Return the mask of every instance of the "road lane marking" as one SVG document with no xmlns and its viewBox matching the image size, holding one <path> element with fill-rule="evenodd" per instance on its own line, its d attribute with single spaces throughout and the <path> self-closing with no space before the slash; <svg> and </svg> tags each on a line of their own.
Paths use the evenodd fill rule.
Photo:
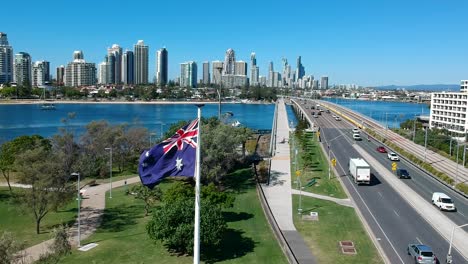
<svg viewBox="0 0 468 264">
<path fill-rule="evenodd" d="M 377 193 L 381 196 L 379 197 L 383 197 L 382 193 L 380 192 Z"/>
<path fill-rule="evenodd" d="M 421 240 L 417 237 L 416 236 L 416 240 L 421 244 L 423 244 Z"/>
<path fill-rule="evenodd" d="M 399 218 L 400 216 L 394 209 L 393 211 Z"/>
<path fill-rule="evenodd" d="M 461 215 L 466 218 L 466 216 L 464 214 L 457 210 L 457 212 Z"/>
</svg>

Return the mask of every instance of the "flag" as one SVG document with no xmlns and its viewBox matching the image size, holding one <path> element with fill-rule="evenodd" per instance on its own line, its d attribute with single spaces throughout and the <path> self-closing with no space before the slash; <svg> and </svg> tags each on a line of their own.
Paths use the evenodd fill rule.
<svg viewBox="0 0 468 264">
<path fill-rule="evenodd" d="M 139 160 L 139 166 L 138 170 L 141 181 L 147 187 L 152 188 L 166 177 L 171 176 L 180 176 L 193 177 L 195 172 L 196 156 L 196 152 L 199 132 L 198 134 L 199 119 L 198 118 L 180 129 L 171 137 L 156 145 L 149 150 L 143 152 Z"/>
</svg>

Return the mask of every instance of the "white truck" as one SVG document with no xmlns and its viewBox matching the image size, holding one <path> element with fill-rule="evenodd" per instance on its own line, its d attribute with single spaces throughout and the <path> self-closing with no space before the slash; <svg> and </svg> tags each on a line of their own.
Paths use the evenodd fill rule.
<svg viewBox="0 0 468 264">
<path fill-rule="evenodd" d="M 353 179 L 356 184 L 364 183 L 365 184 L 370 184 L 371 175 L 370 168 L 369 164 L 363 159 L 359 158 L 350 158 L 349 163 L 349 172 Z"/>
</svg>

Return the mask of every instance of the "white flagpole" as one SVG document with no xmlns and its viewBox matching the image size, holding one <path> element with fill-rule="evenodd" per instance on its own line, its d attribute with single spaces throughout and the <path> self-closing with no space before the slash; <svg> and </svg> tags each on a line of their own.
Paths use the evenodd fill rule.
<svg viewBox="0 0 468 264">
<path fill-rule="evenodd" d="M 196 158 L 195 175 L 196 179 L 195 194 L 195 212 L 194 235 L 194 255 L 193 264 L 199 264 L 200 260 L 200 160 L 201 138 L 201 109 L 205 104 L 197 104 L 198 112 L 198 134 L 197 139 Z"/>
</svg>

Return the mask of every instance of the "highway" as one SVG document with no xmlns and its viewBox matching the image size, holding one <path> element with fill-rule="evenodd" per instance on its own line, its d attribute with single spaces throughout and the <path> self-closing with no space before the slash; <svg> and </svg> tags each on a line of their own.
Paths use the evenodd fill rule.
<svg viewBox="0 0 468 264">
<path fill-rule="evenodd" d="M 370 186 L 354 184 L 347 174 L 347 167 L 349 158 L 361 157 L 358 151 L 368 152 L 375 160 L 386 168 L 390 169 L 391 162 L 387 158 L 386 154 L 378 153 L 375 148 L 379 145 L 374 141 L 368 142 L 365 135 L 363 141 L 353 141 L 351 130 L 354 126 L 345 121 L 337 121 L 332 118 L 332 114 L 323 113 L 317 118 L 310 117 L 310 112 L 315 110 L 310 110 L 311 102 L 301 105 L 311 120 L 320 127 L 322 142 L 327 149 L 326 140 L 330 141 L 332 157 L 336 157 L 337 161 L 336 169 L 346 187 L 362 213 L 391 263 L 410 263 L 414 262 L 406 253 L 406 248 L 409 243 L 423 243 L 431 246 L 441 262 L 445 262 L 445 257 L 448 251 L 449 243 L 409 204 L 389 185 L 382 175 L 383 171 L 372 170 L 372 181 Z M 466 201 L 452 193 L 438 182 L 431 178 L 423 175 L 421 171 L 404 161 L 400 161 L 397 165 L 401 168 L 406 168 L 413 178 L 409 180 L 403 180 L 409 187 L 428 200 L 427 206 L 432 206 L 429 201 L 434 190 L 443 191 L 452 196 L 460 210 L 455 213 L 444 213 L 457 224 L 463 224 L 468 222 L 466 217 L 467 207 Z M 465 259 L 456 251 L 452 251 L 455 263 L 466 263 Z"/>
</svg>

